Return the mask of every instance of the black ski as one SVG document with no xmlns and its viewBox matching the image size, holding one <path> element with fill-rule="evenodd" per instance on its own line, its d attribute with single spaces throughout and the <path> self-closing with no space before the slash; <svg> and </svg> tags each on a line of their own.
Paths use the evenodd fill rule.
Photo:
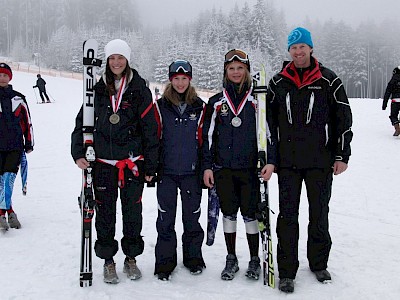
<svg viewBox="0 0 400 300">
<path fill-rule="evenodd" d="M 267 90 L 266 73 L 263 64 L 261 67 L 261 71 L 254 76 L 254 87 L 253 92 L 257 99 L 257 130 L 258 152 L 258 171 L 260 183 L 260 195 L 261 201 L 258 208 L 258 214 L 259 228 L 262 240 L 263 261 L 263 283 L 271 288 L 275 287 L 274 267 L 273 260 L 272 244 L 270 222 L 270 216 L 269 197 L 268 182 L 265 182 L 261 176 L 261 169 L 266 165 L 267 149 L 267 136 L 268 132 L 266 120 L 266 94 Z"/>
<path fill-rule="evenodd" d="M 93 146 L 94 110 L 94 86 L 96 83 L 96 74 L 97 68 L 101 66 L 101 60 L 97 59 L 98 45 L 97 41 L 93 39 L 89 39 L 83 43 L 83 129 L 83 142 L 86 154 L 86 158 L 90 165 L 87 169 L 83 170 L 81 195 L 78 199 L 81 212 L 81 245 L 80 268 L 80 287 L 92 286 L 92 219 L 94 215 L 95 200 L 93 190 L 93 166 L 95 159 L 95 154 Z"/>
</svg>

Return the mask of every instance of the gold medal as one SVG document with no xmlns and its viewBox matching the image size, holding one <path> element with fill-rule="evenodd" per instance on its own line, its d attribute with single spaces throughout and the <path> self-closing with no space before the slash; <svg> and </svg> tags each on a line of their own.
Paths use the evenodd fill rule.
<svg viewBox="0 0 400 300">
<path fill-rule="evenodd" d="M 113 113 L 109 118 L 110 123 L 115 125 L 115 124 L 119 123 L 120 119 L 119 115 L 115 113 Z"/>
<path fill-rule="evenodd" d="M 237 116 L 233 118 L 231 122 L 232 126 L 237 127 L 241 126 L 242 120 L 238 117 Z"/>
</svg>

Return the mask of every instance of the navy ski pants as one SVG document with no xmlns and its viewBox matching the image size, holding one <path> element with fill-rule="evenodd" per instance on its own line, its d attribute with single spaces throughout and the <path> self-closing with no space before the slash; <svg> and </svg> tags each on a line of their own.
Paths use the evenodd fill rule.
<svg viewBox="0 0 400 300">
<path fill-rule="evenodd" d="M 202 256 L 202 251 L 201 249 L 204 237 L 204 232 L 199 222 L 201 212 L 200 207 L 202 191 L 199 180 L 198 175 L 168 175 L 164 174 L 157 187 L 158 215 L 156 226 L 158 234 L 155 250 L 156 261 L 154 274 L 165 272 L 171 273 L 175 268 L 177 264 L 177 239 L 175 227 L 177 204 L 178 188 L 181 192 L 183 232 L 182 238 L 183 258 L 183 264 L 188 268 L 195 266 L 205 266 Z"/>
</svg>

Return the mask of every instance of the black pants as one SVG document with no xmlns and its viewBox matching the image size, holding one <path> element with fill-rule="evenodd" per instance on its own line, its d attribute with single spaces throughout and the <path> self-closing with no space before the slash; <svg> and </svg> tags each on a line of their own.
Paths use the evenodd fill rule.
<svg viewBox="0 0 400 300">
<path fill-rule="evenodd" d="M 222 214 L 227 216 L 236 215 L 240 209 L 242 215 L 249 218 L 255 219 L 255 214 L 257 209 L 257 205 L 260 199 L 259 194 L 259 180 L 255 169 L 243 169 L 235 170 L 226 168 L 222 168 L 221 170 L 216 171 L 214 176 Z"/>
<path fill-rule="evenodd" d="M 10 151 L 0 151 L 0 175 L 2 175 L 7 172 L 18 174 L 19 166 L 21 161 L 22 151 L 18 150 L 14 150 Z"/>
<path fill-rule="evenodd" d="M 103 259 L 110 259 L 118 252 L 118 242 L 114 239 L 115 235 L 116 213 L 116 203 L 118 196 L 118 169 L 111 165 L 100 163 L 96 163 L 94 169 L 94 183 L 96 203 L 96 212 L 95 225 L 97 233 L 97 239 L 95 243 L 95 252 L 97 256 Z M 124 169 L 125 179 L 125 186 L 120 191 L 121 204 L 123 227 L 123 237 L 121 241 L 121 246 L 124 254 L 132 258 L 136 257 L 142 253 L 144 249 L 144 242 L 141 235 L 142 225 L 142 204 L 141 200 L 144 184 L 136 179 L 128 168 Z"/>
<path fill-rule="evenodd" d="M 332 242 L 330 237 L 328 220 L 329 202 L 331 196 L 332 180 L 332 168 L 322 169 L 305 169 L 299 170 L 284 168 L 278 171 L 279 193 L 279 214 L 277 222 L 277 234 L 278 238 L 277 259 L 279 274 L 279 278 L 295 278 L 299 266 L 298 253 L 299 225 L 298 221 L 301 189 L 303 180 L 305 183 L 309 207 L 308 241 L 307 242 L 307 255 L 310 269 L 314 271 L 326 269 Z"/>
<path fill-rule="evenodd" d="M 178 188 L 181 192 L 183 232 L 182 238 L 183 260 L 183 264 L 189 268 L 193 266 L 205 266 L 202 255 L 201 249 L 204 237 L 204 232 L 199 222 L 200 214 L 200 207 L 202 191 L 198 176 L 194 175 L 181 176 L 177 175 L 166 175 L 164 174 L 157 187 L 158 215 L 156 224 L 158 235 L 155 250 L 156 261 L 154 274 L 165 272 L 172 272 L 175 268 L 177 264 L 177 240 L 175 228 L 175 223 L 176 219 Z"/>
<path fill-rule="evenodd" d="M 392 102 L 391 105 L 391 110 L 389 118 L 393 126 L 394 125 L 398 123 L 399 123 L 399 118 L 400 106 L 400 102 Z"/>
<path fill-rule="evenodd" d="M 46 98 L 48 102 L 50 102 L 49 96 L 47 95 L 46 90 L 39 90 L 39 93 L 43 103 L 44 101 L 45 103 L 45 99 Z M 44 95 L 45 97 L 44 99 Z"/>
</svg>

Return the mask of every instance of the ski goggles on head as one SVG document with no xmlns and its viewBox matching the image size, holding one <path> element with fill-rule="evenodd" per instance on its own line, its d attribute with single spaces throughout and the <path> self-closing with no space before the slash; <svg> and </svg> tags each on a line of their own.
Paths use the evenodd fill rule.
<svg viewBox="0 0 400 300">
<path fill-rule="evenodd" d="M 231 62 L 235 60 L 239 61 L 243 63 L 249 63 L 249 59 L 247 53 L 242 50 L 238 49 L 232 49 L 225 54 L 225 63 Z"/>
<path fill-rule="evenodd" d="M 170 64 L 169 69 L 169 73 L 176 73 L 187 74 L 192 73 L 192 68 L 189 62 L 184 60 L 177 60 Z"/>
</svg>

